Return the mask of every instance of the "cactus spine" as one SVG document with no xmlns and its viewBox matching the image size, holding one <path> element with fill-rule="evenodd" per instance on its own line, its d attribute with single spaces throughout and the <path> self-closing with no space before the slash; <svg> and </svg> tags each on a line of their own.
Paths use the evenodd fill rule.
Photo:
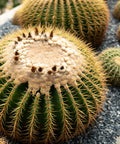
<svg viewBox="0 0 120 144">
<path fill-rule="evenodd" d="M 106 72 L 109 77 L 108 78 L 109 82 L 110 82 L 114 85 L 115 85 L 119 86 L 120 84 L 120 50 L 119 48 L 115 48 L 115 47 L 113 48 L 109 48 L 103 51 L 99 56 L 99 57 L 102 62 L 102 64 Z"/>
<path fill-rule="evenodd" d="M 1 77 L 0 82 L 0 130 L 5 134 L 24 143 L 50 143 L 67 140 L 78 134 L 83 133 L 90 123 L 93 123 L 97 114 L 101 111 L 103 103 L 105 99 L 105 92 L 106 88 L 105 79 L 101 65 L 95 56 L 95 54 L 90 50 L 89 46 L 69 33 L 62 30 L 49 28 L 31 27 L 28 29 L 24 29 L 8 35 L 3 38 L 0 42 L 1 63 L 0 74 Z"/>
<path fill-rule="evenodd" d="M 65 29 L 75 33 L 78 36 L 83 38 L 88 41 L 86 42 L 92 43 L 93 46 L 96 47 L 101 43 L 104 37 L 106 29 L 107 29 L 109 18 L 109 14 L 107 6 L 104 0 L 43 0 L 45 1 L 37 0 L 26 0 L 23 4 L 22 10 L 19 16 L 20 25 L 24 27 L 31 25 L 41 24 L 42 25 L 50 25 L 64 28 Z"/>
</svg>

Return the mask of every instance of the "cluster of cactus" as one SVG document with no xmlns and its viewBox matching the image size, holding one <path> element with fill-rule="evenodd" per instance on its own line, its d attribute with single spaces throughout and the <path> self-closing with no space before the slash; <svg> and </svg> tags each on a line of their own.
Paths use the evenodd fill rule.
<svg viewBox="0 0 120 144">
<path fill-rule="evenodd" d="M 118 1 L 115 6 L 113 12 L 114 17 L 119 20 L 120 20 L 120 1 Z"/>
<path fill-rule="evenodd" d="M 19 14 L 19 24 L 23 27 L 25 27 L 29 25 L 34 25 L 39 24 L 47 26 L 51 25 L 55 27 L 61 27 L 65 29 L 75 33 L 78 37 L 81 37 L 88 42 L 92 44 L 93 47 L 96 47 L 100 45 L 103 39 L 108 25 L 109 19 L 109 13 L 108 8 L 104 0 L 59 0 L 61 1 L 55 0 L 57 1 L 51 0 L 46 0 L 42 1 L 38 0 L 26 0 L 23 4 L 21 11 Z"/>
<path fill-rule="evenodd" d="M 0 71 L 0 131 L 12 138 L 20 141 L 24 143 L 50 143 L 67 140 L 78 134 L 83 133 L 90 123 L 94 121 L 98 113 L 102 110 L 102 106 L 105 99 L 105 94 L 106 88 L 104 72 L 99 61 L 94 52 L 92 52 L 88 45 L 69 33 L 59 29 L 47 28 L 45 29 L 37 26 L 35 27 L 30 27 L 27 29 L 23 29 L 8 35 L 7 35 L 0 40 L 0 51 L 1 55 L 0 64 L 1 64 Z"/>
<path fill-rule="evenodd" d="M 120 86 L 120 50 L 119 48 L 115 48 L 116 47 L 112 48 L 109 48 L 101 52 L 101 55 L 100 53 L 99 57 L 102 62 L 103 67 L 105 70 L 108 76 L 108 78 L 109 82 L 113 84 L 114 85 Z"/>
</svg>

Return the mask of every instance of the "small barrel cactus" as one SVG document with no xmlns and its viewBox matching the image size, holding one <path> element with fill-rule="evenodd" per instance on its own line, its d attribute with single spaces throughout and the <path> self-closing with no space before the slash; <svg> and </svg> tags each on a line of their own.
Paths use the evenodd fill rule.
<svg viewBox="0 0 120 144">
<path fill-rule="evenodd" d="M 102 62 L 102 64 L 105 70 L 108 75 L 108 79 L 110 83 L 111 82 L 114 86 L 115 85 L 119 86 L 120 84 L 120 50 L 119 48 L 115 48 L 115 47 L 113 48 L 109 48 L 101 52 L 101 55 L 100 53 L 99 57 Z"/>
<path fill-rule="evenodd" d="M 102 106 L 105 99 L 106 88 L 104 72 L 101 67 L 101 64 L 90 49 L 88 45 L 71 34 L 62 30 L 50 28 L 45 29 L 38 26 L 36 27 L 30 27 L 27 29 L 23 29 L 8 35 L 3 38 L 0 42 L 1 63 L 0 72 L 0 130 L 5 135 L 23 142 L 24 144 L 29 143 L 51 143 L 61 141 L 65 141 L 74 136 L 83 133 L 90 123 L 93 123 L 98 113 L 102 110 Z"/>
<path fill-rule="evenodd" d="M 101 43 L 103 39 L 108 25 L 109 17 L 109 13 L 108 8 L 104 0 L 59 0 L 61 1 L 55 0 L 57 1 L 51 0 L 43 0 L 45 1 L 39 0 L 26 0 L 23 4 L 21 12 L 19 16 L 19 20 L 21 27 L 25 27 L 29 25 L 34 25 L 38 24 L 45 25 L 50 25 L 64 28 L 65 29 L 75 33 L 78 36 L 83 38 L 93 45 L 95 47 L 97 47 Z"/>
<path fill-rule="evenodd" d="M 118 1 L 115 6 L 113 12 L 114 17 L 119 20 L 120 20 L 120 1 Z"/>
</svg>

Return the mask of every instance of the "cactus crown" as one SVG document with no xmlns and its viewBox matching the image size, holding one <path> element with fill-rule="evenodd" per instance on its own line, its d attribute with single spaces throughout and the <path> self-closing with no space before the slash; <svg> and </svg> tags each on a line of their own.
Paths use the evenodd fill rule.
<svg viewBox="0 0 120 144">
<path fill-rule="evenodd" d="M 4 75 L 11 76 L 11 78 L 17 86 L 18 85 L 27 81 L 28 81 L 29 86 L 29 90 L 33 92 L 33 96 L 39 89 L 41 89 L 41 93 L 44 94 L 49 95 L 50 88 L 53 84 L 55 86 L 57 90 L 59 90 L 61 85 L 65 86 L 66 84 L 70 84 L 74 85 L 78 75 L 83 71 L 83 65 L 85 65 L 85 60 L 83 56 L 80 52 L 73 44 L 69 42 L 65 39 L 59 36 L 58 38 L 55 34 L 53 38 L 53 31 L 50 32 L 50 34 L 42 32 L 41 31 L 41 35 L 36 27 L 34 31 L 28 32 L 27 34 L 23 33 L 22 38 L 19 35 L 14 42 L 10 43 L 9 48 L 5 49 L 2 55 L 3 55 L 3 61 L 6 63 L 1 67 Z"/>
<path fill-rule="evenodd" d="M 102 110 L 103 101 L 105 100 L 105 87 L 106 89 L 105 78 L 100 63 L 94 54 L 86 44 L 69 33 L 62 30 L 58 30 L 57 27 L 53 32 L 53 28 L 48 28 L 44 29 L 39 27 L 31 27 L 28 29 L 24 29 L 12 34 L 5 36 L 0 42 L 1 64 L 0 73 L 1 77 L 0 82 L 0 131 L 7 135 L 24 143 L 50 143 L 67 140 L 75 135 L 77 135 L 85 131 L 89 124 L 93 122 L 98 113 Z"/>
<path fill-rule="evenodd" d="M 55 0 L 46 0 L 42 1 L 36 0 L 26 0 L 23 4 L 22 9 L 19 15 L 19 21 L 21 26 L 22 24 L 22 27 L 26 27 L 30 24 L 34 25 L 39 24 L 48 26 L 51 25 L 55 27 L 61 27 L 67 30 L 70 30 L 73 34 L 73 32 L 78 36 L 83 38 L 88 41 L 86 42 L 92 43 L 92 45 L 96 47 L 97 46 L 101 43 L 105 33 L 108 23 L 109 19 L 109 15 L 107 6 L 104 1 L 105 0 L 59 0 L 61 1 Z"/>
<path fill-rule="evenodd" d="M 113 84 L 118 86 L 119 84 L 120 86 L 120 50 L 119 48 L 115 48 L 116 47 L 112 48 L 109 48 L 103 51 L 99 56 L 100 60 L 101 60 L 104 68 L 109 77 L 108 78 L 109 82 L 111 82 Z"/>
</svg>

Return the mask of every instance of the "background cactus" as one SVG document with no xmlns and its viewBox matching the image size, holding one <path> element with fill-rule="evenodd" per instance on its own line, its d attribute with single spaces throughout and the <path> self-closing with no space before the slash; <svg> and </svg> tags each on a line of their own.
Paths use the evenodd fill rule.
<svg viewBox="0 0 120 144">
<path fill-rule="evenodd" d="M 29 27 L 31 28 L 17 31 L 4 37 L 0 42 L 1 55 L 0 80 L 0 131 L 7 135 L 24 143 L 51 143 L 59 141 L 64 141 L 78 134 L 83 133 L 90 123 L 93 123 L 97 114 L 101 111 L 103 103 L 105 99 L 105 92 L 106 88 L 104 72 L 101 67 L 101 64 L 90 49 L 88 45 L 69 33 L 56 28 L 53 33 L 53 28 L 46 28 L 46 29 L 38 27 Z"/>
<path fill-rule="evenodd" d="M 99 56 L 99 57 L 102 62 L 102 64 L 105 70 L 109 77 L 108 79 L 109 81 L 110 82 L 115 85 L 119 86 L 120 84 L 120 50 L 119 48 L 115 48 L 116 47 L 112 48 L 109 48 L 103 51 Z"/>
<path fill-rule="evenodd" d="M 114 17 L 119 20 L 120 20 L 120 1 L 118 1 L 115 6 L 113 12 Z"/>
<path fill-rule="evenodd" d="M 33 25 L 38 24 L 45 25 L 49 25 L 61 27 L 67 30 L 69 30 L 73 33 L 74 32 L 77 36 L 81 37 L 82 36 L 88 42 L 92 43 L 93 46 L 96 47 L 101 43 L 104 37 L 108 24 L 109 19 L 109 15 L 108 8 L 104 0 L 54 0 L 43 0 L 45 1 L 37 0 L 26 0 L 23 4 L 22 10 L 20 14 L 20 26 L 21 24 L 24 28 L 25 27 L 31 24 Z"/>
</svg>

